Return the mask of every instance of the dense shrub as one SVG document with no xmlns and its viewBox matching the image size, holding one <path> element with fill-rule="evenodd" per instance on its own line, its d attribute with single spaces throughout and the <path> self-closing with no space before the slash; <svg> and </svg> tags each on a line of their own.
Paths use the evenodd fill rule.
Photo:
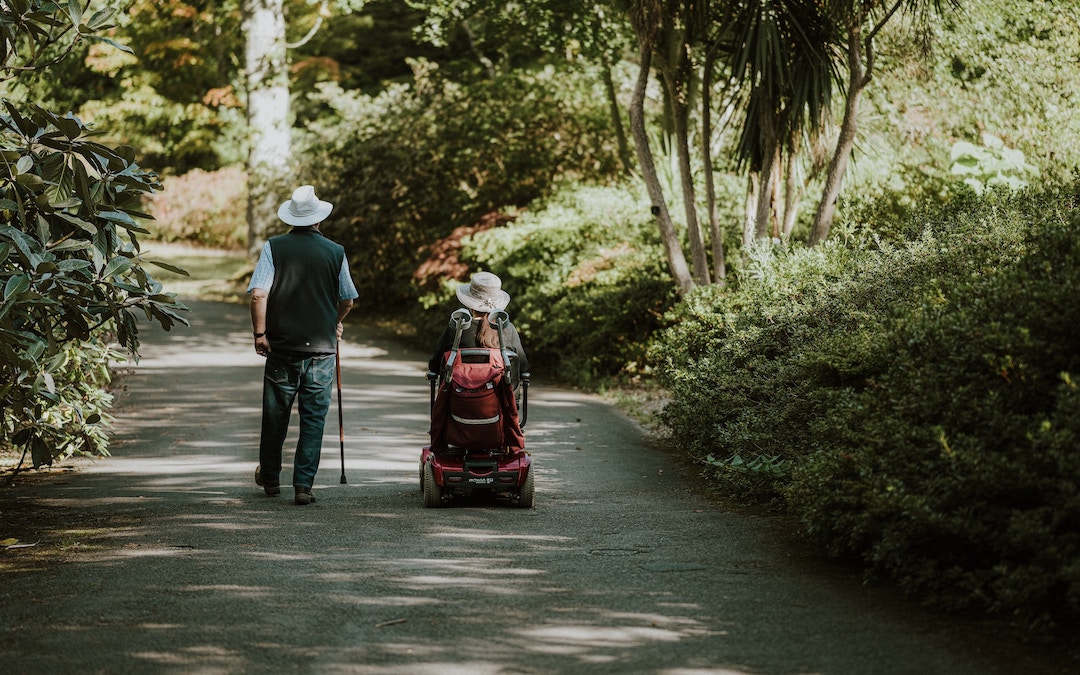
<svg viewBox="0 0 1080 675">
<path fill-rule="evenodd" d="M 311 126 L 310 174 L 337 208 L 325 231 L 347 247 L 362 301 L 374 307 L 399 307 L 418 295 L 411 283 L 413 272 L 428 255 L 429 246 L 458 227 L 472 225 L 491 212 L 522 206 L 546 195 L 557 182 L 587 170 L 596 178 L 612 173 L 617 165 L 602 93 L 581 77 L 549 70 L 513 74 L 466 85 L 448 81 L 418 64 L 416 84 L 389 87 L 376 97 L 325 88 L 323 98 L 333 110 L 330 121 Z"/>
<path fill-rule="evenodd" d="M 24 457 L 29 453 L 33 466 L 78 455 L 109 455 L 106 428 L 111 421 L 112 394 L 107 391 L 113 377 L 109 364 L 123 358 L 121 354 L 111 349 L 99 338 L 79 343 L 70 343 L 52 357 L 46 370 L 51 380 L 52 392 L 47 392 L 42 375 L 41 384 L 48 394 L 33 413 L 39 416 L 30 427 L 25 417 L 27 411 L 5 407 L 0 419 L 0 453 L 22 447 Z"/>
<path fill-rule="evenodd" d="M 511 225 L 484 231 L 466 239 L 462 256 L 475 269 L 487 269 L 500 275 L 513 299 L 508 311 L 521 332 L 536 373 L 583 384 L 616 375 L 637 373 L 647 369 L 646 350 L 651 338 L 674 299 L 674 287 L 664 262 L 663 251 L 644 198 L 636 189 L 581 187 L 563 192 L 535 211 L 522 212 Z M 439 292 L 427 297 L 427 320 L 436 322 L 427 330 L 437 335 L 455 305 L 451 288 L 457 284 L 448 284 Z"/>
<path fill-rule="evenodd" d="M 227 249 L 243 248 L 247 238 L 246 211 L 246 174 L 240 167 L 228 167 L 211 172 L 195 169 L 183 175 L 165 178 L 162 182 L 164 190 L 147 198 L 148 210 L 155 218 L 151 226 L 152 236 L 164 241 Z"/>
<path fill-rule="evenodd" d="M 183 321 L 183 306 L 150 275 L 136 235 L 146 233 L 136 219 L 144 219 L 143 198 L 161 187 L 157 175 L 138 165 L 133 147 L 113 147 L 97 141 L 98 132 L 73 115 L 59 115 L 31 102 L 21 106 L 4 99 L 0 121 L 0 316 L 0 446 L 22 450 L 35 468 L 74 452 L 100 453 L 105 449 L 102 422 L 109 398 L 101 392 L 110 353 L 103 346 L 108 340 L 137 355 L 140 342 L 136 311 L 167 329 Z M 0 67 L 9 80 L 50 67 L 50 57 L 35 65 L 37 56 L 55 50 L 62 56 L 81 41 L 101 42 L 94 33 L 111 31 L 110 10 L 85 16 L 78 2 L 62 6 L 46 3 L 30 11 L 0 2 L 0 25 L 20 28 L 8 36 Z"/>
<path fill-rule="evenodd" d="M 1080 617 L 1080 457 L 1075 453 L 1077 393 L 1074 378 L 1080 366 L 1079 308 L 1074 300 L 1080 281 L 1080 226 L 1073 193 L 974 198 L 911 220 L 908 232 L 918 236 L 899 246 L 880 245 L 861 254 L 837 241 L 822 249 L 761 257 L 734 294 L 697 294 L 681 307 L 659 353 L 669 366 L 664 378 L 676 399 L 664 415 L 679 437 L 700 457 L 711 455 L 726 486 L 758 497 L 784 495 L 811 535 L 835 555 L 857 559 L 874 572 L 944 608 L 987 610 L 1042 625 Z M 746 465 L 759 456 L 767 460 L 754 472 Z"/>
</svg>

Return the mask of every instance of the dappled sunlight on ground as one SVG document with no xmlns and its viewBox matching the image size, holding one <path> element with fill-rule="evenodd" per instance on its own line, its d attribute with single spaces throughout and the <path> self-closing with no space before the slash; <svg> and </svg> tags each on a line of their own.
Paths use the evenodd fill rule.
<svg viewBox="0 0 1080 675">
<path fill-rule="evenodd" d="M 262 359 L 253 353 L 247 308 L 193 304 L 192 329 L 148 335 L 144 360 L 124 379 L 110 459 L 83 463 L 78 480 L 62 477 L 14 505 L 60 512 L 62 525 L 36 534 L 51 547 L 45 556 L 31 548 L 4 552 L 5 591 L 0 606 L 2 660 L 35 665 L 12 672 L 294 672 L 393 675 L 492 675 L 552 673 L 653 673 L 659 675 L 785 675 L 878 672 L 881 644 L 892 641 L 891 653 L 915 654 L 928 638 L 897 630 L 897 622 L 866 619 L 868 603 L 795 573 L 772 542 L 701 498 L 660 453 L 648 452 L 642 431 L 592 396 L 536 385 L 530 390 L 526 448 L 532 454 L 536 479 L 536 509 L 519 509 L 491 499 L 462 500 L 450 508 L 424 509 L 419 486 L 419 454 L 428 437 L 427 355 L 375 340 L 350 327 L 342 353 L 342 423 L 338 426 L 336 393 L 329 413 L 313 505 L 294 506 L 290 478 L 297 417 L 285 442 L 281 496 L 269 497 L 253 481 L 259 443 Z M 939 649 L 921 672 L 973 673 Z M 340 483 L 342 436 L 347 483 Z"/>
</svg>

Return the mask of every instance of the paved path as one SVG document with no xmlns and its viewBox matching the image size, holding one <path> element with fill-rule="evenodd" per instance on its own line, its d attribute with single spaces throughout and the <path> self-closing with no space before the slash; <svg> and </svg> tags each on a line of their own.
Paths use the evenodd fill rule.
<svg viewBox="0 0 1080 675">
<path fill-rule="evenodd" d="M 63 522 L 59 529 L 38 531 L 39 547 L 0 552 L 0 671 L 8 673 L 250 673 L 501 674 L 505 673 L 948 674 L 1035 672 L 1021 656 L 1002 662 L 1002 651 L 960 644 L 963 625 L 926 614 L 812 560 L 777 536 L 773 519 L 725 510 L 701 488 L 695 472 L 652 446 L 634 424 L 597 398 L 537 384 L 532 391 L 527 441 L 538 465 L 536 508 L 529 511 L 485 504 L 434 510 L 421 508 L 417 462 L 426 434 L 427 389 L 423 374 L 426 355 L 376 340 L 357 325 L 348 328 L 342 355 L 348 484 L 340 484 L 336 406 L 332 407 L 314 505 L 295 507 L 288 487 L 280 498 L 267 498 L 255 485 L 262 359 L 252 353 L 246 306 L 194 302 L 191 329 L 146 330 L 142 361 L 130 376 L 118 410 L 113 458 L 88 463 L 78 472 L 3 491 L 0 507 L 8 515 L 43 507 Z"/>
</svg>

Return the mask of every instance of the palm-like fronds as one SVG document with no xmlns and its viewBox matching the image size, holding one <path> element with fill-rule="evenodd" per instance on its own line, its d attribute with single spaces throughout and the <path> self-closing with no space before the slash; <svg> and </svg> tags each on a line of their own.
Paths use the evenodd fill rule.
<svg viewBox="0 0 1080 675">
<path fill-rule="evenodd" d="M 721 45 L 730 78 L 729 96 L 746 100 L 744 119 L 737 151 L 739 161 L 749 163 L 751 170 L 759 170 L 769 142 L 786 144 L 809 129 L 816 129 L 827 115 L 835 83 L 839 80 L 838 64 L 839 33 L 827 14 L 825 4 L 814 0 L 751 0 L 729 4 L 722 19 L 728 27 L 722 34 Z"/>
</svg>

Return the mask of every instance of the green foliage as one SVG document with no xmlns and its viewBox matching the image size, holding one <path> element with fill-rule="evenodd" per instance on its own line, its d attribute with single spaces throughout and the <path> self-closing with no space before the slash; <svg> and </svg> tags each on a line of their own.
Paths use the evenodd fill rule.
<svg viewBox="0 0 1080 675">
<path fill-rule="evenodd" d="M 562 191 L 552 199 L 520 214 L 509 226 L 489 229 L 465 239 L 463 256 L 473 270 L 485 269 L 499 274 L 512 298 L 509 310 L 533 362 L 535 374 L 554 375 L 574 384 L 593 384 L 615 375 L 636 375 L 648 371 L 646 352 L 651 336 L 676 297 L 652 218 L 643 205 L 649 202 L 639 191 L 616 187 L 579 187 Z M 444 326 L 449 313 L 458 306 L 451 292 L 452 284 L 428 298 L 425 314 L 432 343 Z"/>
<path fill-rule="evenodd" d="M 953 145 L 963 141 L 979 147 L 985 133 L 1001 139 L 1005 146 L 1023 154 L 1024 162 L 1038 169 L 1042 182 L 1067 184 L 1072 170 L 1080 165 L 1080 145 L 1069 140 L 1080 136 L 1080 116 L 1074 114 L 1076 100 L 1080 97 L 1080 78 L 1074 65 L 1080 57 L 1080 16 L 1071 5 L 1051 0 L 964 0 L 960 12 L 952 12 L 934 24 L 932 52 L 912 39 L 908 22 L 891 23 L 880 37 L 873 83 L 867 90 L 860 117 L 860 134 L 851 174 L 841 198 L 844 204 L 871 202 L 876 212 L 900 216 L 928 201 L 947 202 L 965 189 L 951 171 Z M 842 208 L 837 215 L 859 219 L 863 208 Z M 1022 171 L 1013 176 L 1029 179 Z"/>
<path fill-rule="evenodd" d="M 77 47 L 83 44 L 107 44 L 116 49 L 128 49 L 102 33 L 114 27 L 115 8 L 105 7 L 89 12 L 92 3 L 72 2 L 65 4 L 49 0 L 18 0 L 6 4 L 0 14 L 0 37 L 4 46 L 0 50 L 0 67 L 5 79 L 24 73 L 47 69 L 61 61 Z"/>
<path fill-rule="evenodd" d="M 110 354 L 102 345 L 110 338 L 134 354 L 139 346 L 136 310 L 167 328 L 183 320 L 179 313 L 184 307 L 145 271 L 135 234 L 147 232 L 136 223 L 147 216 L 140 211 L 143 197 L 160 187 L 156 175 L 140 168 L 130 147 L 113 148 L 93 140 L 94 132 L 75 116 L 61 116 L 34 104 L 23 110 L 6 100 L 0 120 L 0 408 L 11 445 L 30 449 L 35 467 L 50 462 L 56 455 L 79 451 L 100 452 L 104 447 L 98 424 L 109 401 L 94 388 L 106 380 L 100 369 Z M 30 32 L 37 38 L 48 34 L 48 27 L 68 17 L 78 31 L 82 18 L 46 4 L 34 20 L 42 30 Z M 0 10 L 0 17 L 7 21 L 11 10 Z"/>
<path fill-rule="evenodd" d="M 1038 168 L 1027 163 L 1021 151 L 1005 147 L 1002 140 L 991 134 L 983 134 L 983 145 L 977 145 L 964 141 L 954 144 L 951 155 L 952 163 L 951 172 L 958 176 L 978 194 L 982 194 L 986 188 L 1002 186 L 1012 189 L 1019 189 L 1028 186 L 1027 178 L 1039 176 Z"/>
<path fill-rule="evenodd" d="M 512 74 L 495 80 L 464 84 L 447 81 L 418 62 L 415 86 L 392 86 L 374 98 L 325 86 L 322 97 L 336 114 L 312 126 L 311 171 L 324 196 L 337 205 L 325 231 L 346 246 L 362 299 L 380 307 L 397 306 L 417 293 L 410 281 L 414 272 L 428 254 L 431 243 L 451 233 L 457 227 L 474 225 L 487 214 L 528 204 L 549 192 L 558 181 L 588 171 L 597 177 L 615 172 L 615 151 L 609 144 L 602 97 L 579 79 L 553 70 Z"/>
<path fill-rule="evenodd" d="M 413 80 L 409 60 L 423 59 L 439 63 L 442 71 L 462 69 L 454 64 L 464 51 L 471 66 L 473 58 L 466 48 L 437 47 L 419 42 L 414 35 L 414 30 L 423 20 L 419 12 L 400 0 L 364 0 L 362 8 L 347 14 L 334 16 L 331 21 L 325 21 L 309 42 L 296 48 L 291 54 L 292 90 L 302 94 L 292 101 L 300 119 L 308 119 L 320 111 L 308 107 L 307 93 L 315 90 L 319 82 L 331 81 L 345 90 L 359 90 L 372 94 L 394 83 L 408 82 Z M 290 26 L 289 35 L 302 35 L 309 23 L 297 16 L 296 7 L 291 7 L 288 12 Z"/>
<path fill-rule="evenodd" d="M 473 51 L 489 61 L 494 68 L 505 70 L 525 60 L 536 60 L 542 52 L 572 59 L 582 57 L 604 63 L 616 62 L 623 53 L 632 49 L 632 32 L 627 24 L 625 13 L 602 3 L 578 0 L 530 0 L 508 3 L 497 0 L 407 0 L 407 4 L 422 11 L 422 20 L 414 30 L 426 43 L 448 46 L 456 37 L 465 38 Z"/>
<path fill-rule="evenodd" d="M 108 364 L 123 357 L 98 338 L 86 341 L 69 343 L 52 356 L 46 368 L 41 371 L 35 384 L 50 396 L 46 403 L 35 408 L 36 418 L 21 417 L 7 411 L 0 419 L 0 453 L 18 447 L 29 453 L 33 465 L 38 466 L 78 454 L 109 455 L 106 428 L 111 419 L 107 411 L 111 408 L 113 397 L 107 390 L 113 378 Z"/>
<path fill-rule="evenodd" d="M 247 205 L 246 176 L 240 167 L 228 167 L 212 172 L 196 169 L 183 175 L 162 179 L 163 190 L 147 198 L 147 210 L 154 217 L 153 236 L 161 241 L 191 244 L 222 249 L 238 249 L 244 246 L 247 238 L 245 210 Z"/>
<path fill-rule="evenodd" d="M 182 173 L 194 167 L 209 169 L 243 160 L 246 146 L 241 132 L 245 123 L 241 100 L 242 87 L 237 55 L 243 53 L 238 2 L 151 0 L 118 3 L 113 0 L 95 0 L 94 5 L 125 5 L 115 18 L 119 26 L 106 33 L 109 43 L 91 43 L 84 38 L 72 45 L 70 57 L 43 70 L 21 73 L 18 82 L 5 94 L 14 101 L 34 102 L 53 110 L 73 112 L 99 129 L 106 144 L 139 147 L 143 165 L 153 167 L 164 173 Z M 114 48 L 122 44 L 123 54 Z M 66 8 L 69 3 L 54 3 Z"/>
<path fill-rule="evenodd" d="M 838 241 L 814 250 L 762 255 L 744 272 L 738 291 L 695 293 L 678 309 L 657 353 L 665 362 L 661 377 L 675 398 L 663 416 L 683 443 L 698 455 L 726 465 L 763 458 L 767 471 L 720 471 L 717 476 L 733 494 L 759 498 L 786 497 L 808 532 L 832 554 L 857 559 L 874 572 L 946 609 L 980 609 L 1043 626 L 1080 617 L 1080 458 L 1075 453 L 1077 397 L 1073 377 L 1080 365 L 1076 293 L 1080 285 L 1080 220 L 1073 190 L 1040 194 L 990 192 L 914 216 L 908 230 L 914 237 L 899 245 L 879 244 L 859 251 Z M 771 471 L 782 459 L 790 471 Z"/>
</svg>

